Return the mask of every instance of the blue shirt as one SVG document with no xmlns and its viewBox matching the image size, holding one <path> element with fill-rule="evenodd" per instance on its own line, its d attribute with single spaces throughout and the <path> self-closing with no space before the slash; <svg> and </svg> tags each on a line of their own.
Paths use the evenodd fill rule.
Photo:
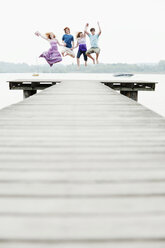
<svg viewBox="0 0 165 248">
<path fill-rule="evenodd" d="M 94 35 L 88 34 L 90 35 L 88 35 L 90 39 L 91 47 L 96 48 L 98 47 L 98 43 L 99 35 L 98 34 Z"/>
<path fill-rule="evenodd" d="M 68 34 L 64 34 L 62 38 L 62 39 L 66 44 L 67 49 L 68 48 L 72 48 L 72 43 L 70 42 L 74 41 L 74 37 L 72 35 Z"/>
</svg>

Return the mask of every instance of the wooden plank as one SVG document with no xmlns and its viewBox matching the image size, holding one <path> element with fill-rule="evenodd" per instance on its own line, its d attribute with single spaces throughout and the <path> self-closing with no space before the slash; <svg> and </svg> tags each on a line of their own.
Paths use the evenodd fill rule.
<svg viewBox="0 0 165 248">
<path fill-rule="evenodd" d="M 157 216 L 165 214 L 165 197 L 139 197 L 133 196 L 135 197 L 122 197 L 99 199 L 101 198 L 86 198 L 82 199 L 68 198 L 49 198 L 45 199 L 39 198 L 2 198 L 0 200 L 0 215 L 3 216 L 39 216 L 48 216 L 53 218 L 55 216 L 90 216 L 110 216 L 142 216 Z"/>
<path fill-rule="evenodd" d="M 47 82 L 43 83 L 45 82 L 9 82 L 9 86 L 10 90 L 30 90 L 28 91 L 35 90 L 42 90 L 54 85 L 59 82 L 51 82 L 45 83 Z"/>
<path fill-rule="evenodd" d="M 90 244 L 90 241 L 98 242 L 111 241 L 109 242 L 118 241 L 152 241 L 164 241 L 165 233 L 165 229 L 163 228 L 165 224 L 165 216 L 147 217 L 142 216 L 134 217 L 112 217 L 108 218 L 107 216 L 101 218 L 99 217 L 89 217 L 89 216 L 81 218 L 82 217 L 56 217 L 52 218 L 46 217 L 42 218 L 38 217 L 10 217 L 0 216 L 0 222 L 3 227 L 0 231 L 0 239 L 5 240 L 18 240 L 47 241 L 51 240 L 55 242 L 66 241 L 64 242 L 76 241 L 88 243 Z"/>
<path fill-rule="evenodd" d="M 116 80 L 112 79 L 114 80 L 110 79 L 112 80 L 101 80 L 101 83 L 114 83 L 118 84 L 120 83 L 129 84 L 133 83 L 131 84 L 158 84 L 158 82 L 154 81 L 149 81 L 145 80 L 147 81 L 141 80 L 135 80 L 121 79 L 114 79 Z"/>
<path fill-rule="evenodd" d="M 165 242 L 163 241 L 155 241 L 151 240 L 153 241 L 139 241 L 135 242 L 135 241 L 130 242 L 126 241 L 118 242 L 93 242 L 83 242 L 85 243 L 79 242 L 56 242 L 56 243 L 49 241 L 42 242 L 36 241 L 35 242 L 31 241 L 32 242 L 26 242 L 26 243 L 22 241 L 16 242 L 1 242 L 3 248 L 54 248 L 54 246 L 58 248 L 103 248 L 101 247 L 110 248 L 164 248 L 165 244 Z"/>
<path fill-rule="evenodd" d="M 26 171 L 26 173 L 23 171 L 0 171 L 0 183 L 5 182 L 41 182 L 45 182 L 64 183 L 62 182 L 69 183 L 92 183 L 90 184 L 98 183 L 102 184 L 111 183 L 119 183 L 130 182 L 135 183 L 146 182 L 165 182 L 165 167 L 163 171 L 163 169 L 151 170 L 153 169 L 147 170 L 143 170 L 143 169 L 135 171 L 127 170 L 122 170 L 112 171 L 114 170 L 107 171 L 101 170 L 103 171 L 87 171 L 89 170 L 78 172 L 80 171 L 69 171 L 71 170 L 65 171 L 40 171 L 40 168 L 36 171 Z"/>
<path fill-rule="evenodd" d="M 56 82 L 60 82 L 58 83 L 62 82 L 58 80 L 60 79 L 48 79 L 50 78 L 46 79 L 38 78 L 33 79 L 35 78 L 32 78 L 28 79 L 21 79 L 9 80 L 5 82 L 22 82 L 20 83 L 25 82 L 31 82 L 29 83 L 34 82 L 40 82 L 38 83 L 42 82 L 47 83 Z"/>
<path fill-rule="evenodd" d="M 79 79 L 78 81 L 76 80 L 78 82 L 87 82 L 87 81 L 92 83 L 95 82 L 93 83 L 99 82 L 106 83 L 104 82 L 109 83 L 130 83 L 128 84 L 133 83 L 146 83 L 150 84 L 153 83 L 157 84 L 159 82 L 154 81 L 140 80 L 121 79 L 101 80 L 86 80 L 82 79 L 82 80 Z M 29 79 L 21 79 L 9 80 L 6 82 L 62 82 L 58 79 L 52 78 L 51 79 L 47 78 L 48 79 L 37 78 L 33 79 L 35 78 L 31 78 Z M 73 82 L 75 80 L 62 80 L 63 82 L 65 81 L 69 82 Z"/>
<path fill-rule="evenodd" d="M 148 197 L 157 196 L 161 196 L 165 197 L 165 183 L 161 182 L 139 183 L 121 183 L 115 184 L 113 183 L 99 184 L 85 183 L 87 184 L 75 183 L 54 183 L 50 181 L 46 183 L 33 182 L 29 183 L 25 182 L 15 183 L 0 183 L 0 197 L 24 197 L 55 198 L 66 198 L 70 197 L 75 198 L 91 198 L 89 197 L 97 198 L 120 197 L 144 196 Z"/>
<path fill-rule="evenodd" d="M 154 112 L 119 94 L 97 81 L 65 81 L 41 92 L 18 104 L 11 106 L 0 111 L 0 222 L 2 227 L 0 231 L 0 244 L 4 248 L 20 248 L 57 247 L 64 248 L 68 247 L 85 248 L 89 247 L 102 248 L 110 247 L 117 248 L 161 248 L 165 246 L 165 145 L 165 120 Z M 128 79 L 127 84 L 132 82 Z"/>
</svg>

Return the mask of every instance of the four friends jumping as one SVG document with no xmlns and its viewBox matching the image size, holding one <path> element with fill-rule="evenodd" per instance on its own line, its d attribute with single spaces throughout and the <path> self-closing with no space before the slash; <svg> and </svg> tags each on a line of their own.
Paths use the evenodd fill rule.
<svg viewBox="0 0 165 248">
<path fill-rule="evenodd" d="M 82 54 L 85 62 L 85 66 L 87 66 L 87 61 L 89 57 L 93 62 L 93 64 L 97 63 L 98 64 L 99 62 L 98 57 L 99 59 L 100 49 L 98 43 L 100 35 L 101 35 L 101 30 L 99 22 L 98 23 L 99 32 L 96 34 L 95 28 L 91 28 L 89 33 L 88 30 L 89 26 L 88 22 L 85 26 L 84 32 L 78 32 L 76 36 L 76 46 L 75 44 L 73 35 L 71 35 L 69 27 L 64 28 L 64 32 L 65 32 L 62 38 L 62 43 L 59 42 L 56 38 L 55 34 L 51 32 L 44 35 L 43 35 L 38 31 L 34 34 L 46 40 L 50 43 L 51 48 L 47 51 L 43 53 L 39 56 L 45 58 L 49 65 L 53 67 L 53 64 L 58 63 L 62 61 L 62 56 L 64 57 L 69 56 L 73 58 L 75 58 L 75 56 L 74 49 L 78 48 L 77 57 L 77 64 L 79 68 L 80 66 L 80 58 Z M 88 36 L 90 40 L 91 48 L 87 49 L 86 39 L 86 35 Z M 62 46 L 63 47 L 61 53 L 58 50 L 58 46 Z M 96 60 L 91 54 L 95 53 L 96 55 Z"/>
</svg>

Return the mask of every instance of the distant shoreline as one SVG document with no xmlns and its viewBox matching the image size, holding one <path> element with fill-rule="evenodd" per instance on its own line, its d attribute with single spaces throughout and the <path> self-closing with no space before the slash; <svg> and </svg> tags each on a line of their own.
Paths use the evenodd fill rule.
<svg viewBox="0 0 165 248">
<path fill-rule="evenodd" d="M 78 73 L 100 73 L 98 74 L 105 73 L 115 74 L 118 73 L 123 73 L 144 74 L 165 74 L 165 60 L 163 60 L 158 63 L 154 63 L 148 64 L 149 63 L 141 64 L 129 64 L 123 63 L 109 64 L 105 64 L 101 63 L 97 65 L 92 65 L 90 64 L 86 67 L 82 64 L 79 70 L 77 69 L 77 65 L 73 64 L 66 65 L 60 64 L 56 64 L 54 67 L 50 68 L 48 64 L 42 65 L 29 65 L 25 63 L 19 63 L 19 64 L 4 62 L 0 62 L 0 73 Z"/>
<path fill-rule="evenodd" d="M 111 72 L 40 72 L 38 73 L 45 74 L 50 74 L 48 73 L 53 74 L 74 74 L 72 73 L 77 74 L 115 74 L 116 72 L 115 73 Z M 157 75 L 155 74 L 160 75 L 165 75 L 165 72 L 132 72 L 130 73 L 137 75 L 143 74 L 145 75 L 150 74 Z M 33 72 L 0 72 L 0 74 L 26 74 L 26 73 L 28 74 L 35 73 Z M 118 72 L 121 73 L 123 72 Z"/>
</svg>

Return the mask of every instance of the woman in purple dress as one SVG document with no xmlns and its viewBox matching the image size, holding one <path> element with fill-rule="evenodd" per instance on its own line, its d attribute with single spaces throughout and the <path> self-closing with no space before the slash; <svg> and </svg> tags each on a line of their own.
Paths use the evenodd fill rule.
<svg viewBox="0 0 165 248">
<path fill-rule="evenodd" d="M 57 40 L 55 35 L 53 34 L 55 33 L 49 32 L 51 33 L 46 33 L 45 36 L 38 32 L 38 31 L 34 33 L 36 34 L 35 35 L 39 36 L 44 39 L 47 40 L 50 44 L 51 48 L 47 51 L 42 53 L 40 56 L 41 57 L 45 58 L 49 65 L 52 66 L 53 66 L 53 64 L 57 63 L 62 61 L 62 58 L 60 52 L 59 54 L 57 43 L 60 46 L 65 46 L 61 44 L 60 44 L 58 40 Z"/>
</svg>

